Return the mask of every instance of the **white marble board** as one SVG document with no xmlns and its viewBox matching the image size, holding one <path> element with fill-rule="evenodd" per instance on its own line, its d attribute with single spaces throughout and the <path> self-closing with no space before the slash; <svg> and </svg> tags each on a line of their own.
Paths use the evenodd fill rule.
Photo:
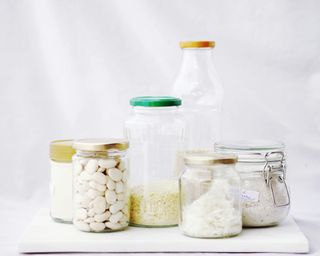
<svg viewBox="0 0 320 256">
<path fill-rule="evenodd" d="M 276 227 L 253 229 L 244 229 L 240 235 L 235 237 L 224 239 L 199 239 L 187 237 L 181 234 L 177 227 L 169 228 L 136 228 L 130 227 L 126 231 L 109 233 L 87 233 L 79 231 L 70 224 L 64 224 L 53 222 L 49 216 L 49 211 L 46 209 L 41 209 L 23 235 L 18 245 L 19 252 L 24 253 L 77 252 L 261 252 L 304 253 L 308 252 L 309 248 L 308 241 L 297 225 L 292 217 L 288 217 L 286 221 Z"/>
</svg>

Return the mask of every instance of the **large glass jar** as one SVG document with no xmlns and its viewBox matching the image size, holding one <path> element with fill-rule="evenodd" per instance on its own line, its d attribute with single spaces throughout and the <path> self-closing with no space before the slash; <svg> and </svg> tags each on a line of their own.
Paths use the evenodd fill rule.
<svg viewBox="0 0 320 256">
<path fill-rule="evenodd" d="M 107 232 L 121 230 L 125 229 L 128 225 L 129 217 L 129 203 L 128 176 L 126 151 L 128 147 L 127 141 L 116 139 L 90 139 L 86 140 L 78 140 L 74 142 L 73 146 L 77 151 L 73 158 L 73 223 L 80 231 L 95 232 Z"/>
<path fill-rule="evenodd" d="M 242 229 L 241 212 L 240 179 L 239 174 L 235 171 L 236 155 L 225 155 L 206 152 L 208 153 L 186 153 L 184 157 L 185 166 L 180 179 L 180 198 L 181 212 L 179 225 L 182 232 L 188 236 L 202 238 L 218 238 L 234 236 L 240 233 Z"/>
<path fill-rule="evenodd" d="M 215 149 L 217 152 L 230 153 L 234 153 L 238 155 L 238 162 L 236 167 L 242 179 L 242 201 L 243 225 L 247 227 L 257 227 L 277 225 L 287 217 L 290 207 L 290 197 L 286 180 L 286 158 L 285 147 L 283 143 L 262 141 L 238 141 L 234 142 L 223 142 L 215 144 Z"/>
<path fill-rule="evenodd" d="M 73 140 L 55 140 L 50 143 L 50 174 L 51 178 L 50 181 L 51 201 L 50 214 L 53 220 L 59 222 L 68 223 L 72 223 L 72 157 L 76 151 L 72 147 Z"/>
<path fill-rule="evenodd" d="M 221 124 L 221 113 L 224 94 L 222 84 L 215 67 L 213 60 L 213 50 L 215 46 L 215 41 L 185 41 L 179 43 L 182 50 L 182 62 L 172 90 L 172 95 L 182 99 L 183 103 L 181 110 L 187 123 L 186 136 L 186 147 L 188 150 L 201 149 L 213 149 L 213 143 L 219 141 Z"/>
<path fill-rule="evenodd" d="M 130 103 L 133 107 L 131 117 L 125 122 L 125 132 L 130 144 L 129 155 L 130 159 L 129 164 L 131 175 L 131 195 L 130 199 L 131 205 L 130 224 L 135 226 L 154 227 L 162 227 L 176 225 L 178 224 L 179 207 L 178 184 L 178 177 L 175 166 L 177 162 L 178 152 L 183 149 L 185 122 L 179 116 L 178 108 L 181 104 L 181 99 L 170 97 L 139 97 L 131 99 Z"/>
</svg>

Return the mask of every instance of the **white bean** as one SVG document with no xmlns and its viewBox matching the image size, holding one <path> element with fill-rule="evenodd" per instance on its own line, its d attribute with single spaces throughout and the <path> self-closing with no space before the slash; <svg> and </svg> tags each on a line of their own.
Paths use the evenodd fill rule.
<svg viewBox="0 0 320 256">
<path fill-rule="evenodd" d="M 101 196 L 98 196 L 98 197 L 94 199 L 92 203 L 93 203 L 93 208 L 94 212 L 98 214 L 102 214 L 106 209 L 107 205 L 105 198 Z"/>
<path fill-rule="evenodd" d="M 76 210 L 75 214 L 75 218 L 78 220 L 83 220 L 87 218 L 87 211 L 85 209 L 81 208 L 80 208 Z"/>
<path fill-rule="evenodd" d="M 118 201 L 126 199 L 125 198 L 125 197 L 124 193 L 121 193 L 117 194 L 117 199 Z"/>
<path fill-rule="evenodd" d="M 98 165 L 102 167 L 103 168 L 104 168 L 108 169 L 116 166 L 117 162 L 115 159 L 100 159 L 98 163 Z"/>
<path fill-rule="evenodd" d="M 76 161 L 73 166 L 73 168 L 76 174 L 78 174 L 83 170 L 83 166 L 78 162 Z"/>
<path fill-rule="evenodd" d="M 112 204 L 116 202 L 116 194 L 115 192 L 111 190 L 107 190 L 105 193 L 106 202 L 109 204 Z"/>
<path fill-rule="evenodd" d="M 106 184 L 107 181 L 106 176 L 105 174 L 104 176 L 104 174 L 100 172 L 95 172 L 97 173 L 94 173 L 92 178 L 93 178 L 94 181 L 98 183 L 103 185 Z"/>
<path fill-rule="evenodd" d="M 100 232 L 104 230 L 105 229 L 105 225 L 104 223 L 92 222 L 91 224 L 90 222 L 90 227 L 93 231 L 98 232 Z"/>
<path fill-rule="evenodd" d="M 115 188 L 115 183 L 112 179 L 108 177 L 107 182 L 107 186 L 109 190 L 114 190 Z"/>
<path fill-rule="evenodd" d="M 107 220 L 110 216 L 111 215 L 109 211 L 104 212 L 103 214 L 99 214 L 94 216 L 94 220 L 97 222 L 103 222 Z"/>
<path fill-rule="evenodd" d="M 89 174 L 92 174 L 97 171 L 98 167 L 98 164 L 96 160 L 94 159 L 90 159 L 86 165 L 85 168 L 86 172 L 87 170 Z"/>
<path fill-rule="evenodd" d="M 115 202 L 115 203 L 111 205 L 109 210 L 111 213 L 115 213 L 123 209 L 124 207 L 124 201 L 119 201 Z"/>
<path fill-rule="evenodd" d="M 96 220 L 92 217 L 90 217 L 86 219 L 83 221 L 86 223 L 91 223 L 95 221 Z"/>
<path fill-rule="evenodd" d="M 106 185 L 102 185 L 97 183 L 94 181 L 90 181 L 89 184 L 89 186 L 101 192 L 104 192 L 106 189 Z"/>
<path fill-rule="evenodd" d="M 116 193 L 122 193 L 124 188 L 124 186 L 122 182 L 121 181 L 116 183 L 116 188 L 115 189 Z"/>
<path fill-rule="evenodd" d="M 119 169 L 115 168 L 111 168 L 107 170 L 107 172 L 111 179 L 117 182 L 121 180 L 122 178 L 122 173 Z"/>
<path fill-rule="evenodd" d="M 90 231 L 90 229 L 89 224 L 86 223 L 82 221 L 75 221 L 73 222 L 74 224 L 79 230 L 84 231 Z"/>
<path fill-rule="evenodd" d="M 78 194 L 75 199 L 76 204 L 81 206 L 85 208 L 87 208 L 88 207 L 91 200 L 90 199 L 90 198 L 85 195 L 82 195 Z"/>
<path fill-rule="evenodd" d="M 80 181 L 87 181 L 92 179 L 92 175 L 88 172 L 86 171 L 84 171 L 80 173 L 79 178 Z"/>
<path fill-rule="evenodd" d="M 122 181 L 125 182 L 127 181 L 128 177 L 128 171 L 126 170 L 124 170 L 122 174 Z"/>
<path fill-rule="evenodd" d="M 119 223 L 115 223 L 107 222 L 106 221 L 105 226 L 113 230 L 117 230 L 122 228 L 122 227 Z"/>
<path fill-rule="evenodd" d="M 86 195 L 90 198 L 93 199 L 99 196 L 99 195 L 103 195 L 103 192 L 101 192 L 97 190 L 90 188 L 92 189 L 89 189 Z"/>
<path fill-rule="evenodd" d="M 116 214 L 112 214 L 109 219 L 109 220 L 111 223 L 115 223 L 119 222 L 122 217 L 123 217 L 123 213 L 121 212 L 117 212 Z"/>
<path fill-rule="evenodd" d="M 88 215 L 89 217 L 93 217 L 95 214 L 95 213 L 94 209 L 89 209 L 88 211 Z"/>
</svg>

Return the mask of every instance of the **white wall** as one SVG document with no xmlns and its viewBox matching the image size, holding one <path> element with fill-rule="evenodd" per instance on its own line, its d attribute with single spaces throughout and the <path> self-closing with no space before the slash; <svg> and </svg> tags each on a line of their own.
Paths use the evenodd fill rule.
<svg viewBox="0 0 320 256">
<path fill-rule="evenodd" d="M 1 147 L 0 199 L 47 201 L 49 172 L 48 165 L 48 144 L 52 139 L 90 137 L 106 137 L 121 136 L 123 122 L 129 110 L 128 100 L 131 96 L 166 93 L 170 89 L 179 66 L 181 53 L 177 43 L 181 40 L 192 40 L 207 39 L 216 41 L 215 60 L 217 68 L 224 81 L 226 94 L 223 138 L 261 138 L 282 140 L 288 145 L 289 161 L 288 173 L 293 197 L 293 211 L 306 210 L 310 207 L 310 200 L 318 200 L 320 173 L 319 168 L 320 130 L 320 1 L 279 0 L 257 1 L 252 0 L 234 1 L 191 0 L 179 1 L 149 0 L 121 1 L 67 1 L 1 0 L 0 5 L 0 134 Z"/>
</svg>

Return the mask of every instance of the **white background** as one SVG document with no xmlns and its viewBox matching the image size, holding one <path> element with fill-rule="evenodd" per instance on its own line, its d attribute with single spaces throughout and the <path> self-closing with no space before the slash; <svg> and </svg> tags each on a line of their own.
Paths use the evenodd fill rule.
<svg viewBox="0 0 320 256">
<path fill-rule="evenodd" d="M 48 204 L 49 169 L 48 144 L 53 139 L 122 136 L 122 125 L 129 111 L 128 101 L 132 96 L 166 94 L 170 91 L 181 61 L 181 51 L 177 43 L 182 40 L 216 40 L 216 47 L 214 51 L 216 67 L 224 82 L 225 94 L 225 105 L 223 139 L 277 139 L 286 142 L 289 159 L 288 175 L 292 193 L 292 212 L 310 240 L 313 253 L 319 248 L 317 237 L 320 233 L 319 181 L 320 177 L 320 1 L 282 0 L 256 1 L 252 0 L 232 1 L 189 0 L 183 1 L 140 0 L 68 1 L 0 0 L 0 139 L 1 143 L 0 166 L 0 219 L 2 226 L 0 233 L 0 247 L 7 255 L 16 253 L 16 240 L 39 207 Z"/>
</svg>

